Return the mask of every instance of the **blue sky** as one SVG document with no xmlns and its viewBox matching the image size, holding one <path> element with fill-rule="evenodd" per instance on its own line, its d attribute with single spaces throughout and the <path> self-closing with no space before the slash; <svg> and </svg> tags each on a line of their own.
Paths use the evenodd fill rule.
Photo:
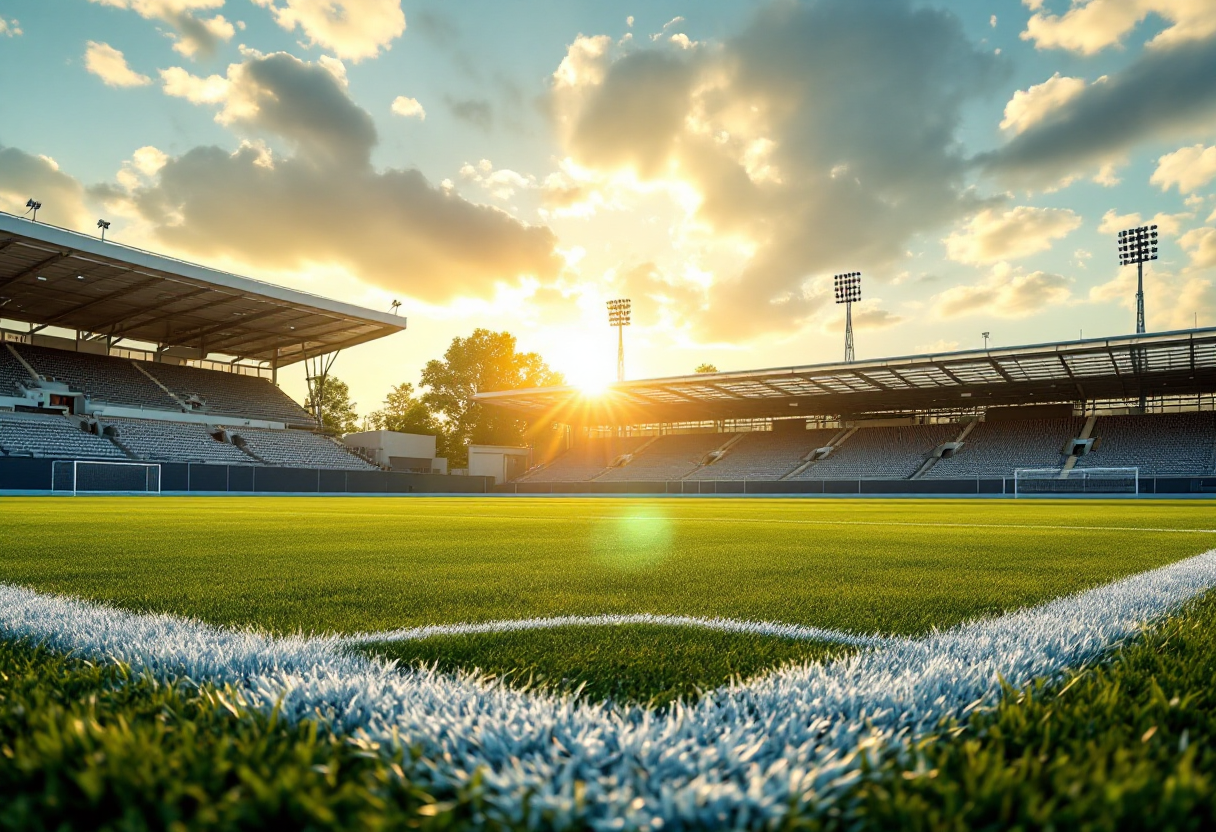
<svg viewBox="0 0 1216 832">
<path fill-rule="evenodd" d="M 380 309 L 399 297 L 411 331 L 349 352 L 335 366 L 366 414 L 397 381 L 417 382 L 420 366 L 477 325 L 509 330 L 575 381 L 593 385 L 615 373 L 615 338 L 605 321 L 604 299 L 629 295 L 635 304 L 627 358 L 630 377 L 684 373 L 706 360 L 724 370 L 836 360 L 843 349 L 840 316 L 827 294 L 834 271 L 863 271 L 865 301 L 854 310 L 859 358 L 978 346 L 984 330 L 1000 345 L 1118 334 L 1133 329 L 1129 273 L 1116 267 L 1114 231 L 1153 218 L 1163 229 L 1162 254 L 1146 285 L 1149 329 L 1216 324 L 1216 84 L 1216 7 L 1208 0 L 1047 0 L 923 3 L 892 0 L 720 3 L 417 3 L 394 0 L 0 0 L 0 208 L 18 213 L 31 195 L 45 202 L 40 219 L 88 231 L 104 215 L 112 238 Z M 284 386 L 300 396 L 303 379 L 289 372 Z"/>
</svg>

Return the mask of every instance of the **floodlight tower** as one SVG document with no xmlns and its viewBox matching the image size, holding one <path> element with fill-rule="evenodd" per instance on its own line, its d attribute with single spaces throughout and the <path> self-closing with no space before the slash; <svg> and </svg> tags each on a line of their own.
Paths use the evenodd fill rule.
<svg viewBox="0 0 1216 832">
<path fill-rule="evenodd" d="M 852 303 L 861 299 L 861 272 L 852 272 L 851 273 L 839 274 L 834 277 L 835 300 L 836 304 L 844 304 L 846 308 L 845 354 L 844 363 L 852 363 L 855 357 L 851 307 Z"/>
<path fill-rule="evenodd" d="M 32 212 L 32 220 L 36 222 L 37 211 L 42 208 L 42 203 L 32 198 L 31 198 L 26 203 L 27 213 Z"/>
<path fill-rule="evenodd" d="M 608 314 L 610 326 L 615 326 L 618 330 L 618 365 L 617 370 L 618 382 L 623 382 L 625 377 L 624 362 L 623 328 L 631 323 L 631 299 L 615 299 L 607 301 Z"/>
<path fill-rule="evenodd" d="M 1143 266 L 1145 262 L 1158 260 L 1158 236 L 1157 225 L 1138 227 L 1119 232 L 1117 241 L 1121 267 L 1133 264 L 1137 265 L 1138 275 L 1136 299 L 1137 314 L 1136 323 L 1137 335 L 1146 332 L 1143 287 Z"/>
<path fill-rule="evenodd" d="M 111 222 L 104 219 L 98 219 L 97 226 L 100 230 L 101 239 L 105 241 L 105 233 L 111 226 Z"/>
</svg>

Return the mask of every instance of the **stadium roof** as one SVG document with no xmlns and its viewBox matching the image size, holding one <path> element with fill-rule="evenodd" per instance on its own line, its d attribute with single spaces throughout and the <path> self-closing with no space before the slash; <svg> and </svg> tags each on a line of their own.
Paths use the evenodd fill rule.
<svg viewBox="0 0 1216 832">
<path fill-rule="evenodd" d="M 383 337 L 405 329 L 406 319 L 159 255 L 0 212 L 0 318 L 176 347 L 286 365 Z"/>
<path fill-rule="evenodd" d="M 571 386 L 479 393 L 476 401 L 520 414 L 521 418 L 585 425 L 632 424 L 794 416 L 879 414 L 1014 405 L 1216 393 L 1216 327 L 1192 330 L 1004 348 L 899 357 L 885 359 L 631 381 L 613 384 L 602 394 L 590 395 Z"/>
</svg>

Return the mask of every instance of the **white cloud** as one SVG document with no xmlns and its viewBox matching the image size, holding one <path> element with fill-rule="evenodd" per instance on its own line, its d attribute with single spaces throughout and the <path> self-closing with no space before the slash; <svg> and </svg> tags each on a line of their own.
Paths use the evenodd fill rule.
<svg viewBox="0 0 1216 832">
<path fill-rule="evenodd" d="M 222 76 L 212 75 L 205 78 L 194 76 L 180 66 L 159 70 L 164 93 L 170 96 L 184 98 L 195 104 L 215 104 L 224 102 L 228 98 L 229 88 L 229 81 Z"/>
<path fill-rule="evenodd" d="M 1161 156 L 1158 160 L 1158 165 L 1150 180 L 1151 183 L 1157 185 L 1164 191 L 1176 185 L 1181 193 L 1190 193 L 1216 179 L 1216 146 L 1205 147 L 1201 143 Z"/>
<path fill-rule="evenodd" d="M 993 14 L 990 18 L 989 22 L 991 28 L 996 28 L 998 21 L 997 15 Z"/>
<path fill-rule="evenodd" d="M 1211 268 L 1216 267 L 1216 228 L 1208 227 L 1194 229 L 1181 236 L 1179 242 L 1182 248 L 1187 251 L 1191 259 L 1188 268 L 1194 270 Z"/>
<path fill-rule="evenodd" d="M 460 169 L 460 176 L 464 179 L 479 185 L 491 193 L 494 198 L 501 200 L 510 199 L 516 191 L 536 187 L 536 179 L 531 176 L 526 176 L 509 169 L 495 169 L 489 159 L 483 159 L 475 166 L 466 162 Z"/>
<path fill-rule="evenodd" d="M 1082 218 L 1070 209 L 1042 208 L 1020 206 L 1003 212 L 992 209 L 982 210 L 966 224 L 962 230 L 954 232 L 944 240 L 949 259 L 964 263 L 981 264 L 1021 258 L 1050 248 L 1053 240 L 1063 238 L 1081 225 Z"/>
<path fill-rule="evenodd" d="M 952 287 L 934 297 L 935 311 L 941 318 L 951 318 L 965 315 L 982 314 L 1003 318 L 1025 318 L 1049 306 L 1068 302 L 1071 298 L 1070 279 L 1059 275 L 1041 271 L 1025 274 L 1014 270 L 1007 264 L 1002 263 L 994 267 L 992 274 L 978 284 Z"/>
<path fill-rule="evenodd" d="M 1004 117 L 1000 124 L 1001 128 L 1017 134 L 1040 122 L 1084 91 L 1087 85 L 1084 79 L 1062 76 L 1057 72 L 1047 81 L 1024 90 L 1017 90 L 1004 109 Z"/>
<path fill-rule="evenodd" d="M 283 0 L 283 5 L 276 5 L 274 0 L 253 0 L 254 3 L 270 10 L 279 26 L 290 31 L 300 28 L 313 44 L 331 50 L 339 57 L 357 62 L 363 59 L 375 57 L 382 49 L 387 50 L 392 42 L 406 30 L 406 22 L 400 0 Z"/>
<path fill-rule="evenodd" d="M 0 36 L 11 37 L 23 35 L 23 31 L 17 19 L 8 19 L 0 18 Z"/>
<path fill-rule="evenodd" d="M 1200 325 L 1211 325 L 1216 322 L 1216 287 L 1210 270 L 1192 265 L 1180 272 L 1160 271 L 1151 266 L 1145 270 L 1145 288 L 1147 327 L 1149 331 L 1162 331 L 1191 328 L 1198 316 Z M 1137 271 L 1133 268 L 1120 268 L 1113 279 L 1090 290 L 1088 300 L 1094 303 L 1115 303 L 1128 311 L 1127 325 L 1130 331 L 1135 305 Z M 1201 256 L 1207 252 L 1216 264 L 1216 240 L 1212 240 L 1211 249 L 1204 250 L 1207 240 L 1195 238 L 1196 250 Z"/>
<path fill-rule="evenodd" d="M 1038 49 L 1057 48 L 1090 55 L 1117 44 L 1147 16 L 1154 15 L 1171 23 L 1147 43 L 1150 47 L 1167 48 L 1183 42 L 1204 38 L 1216 33 L 1216 4 L 1209 0 L 1074 0 L 1071 7 L 1063 16 L 1041 12 L 1041 2 L 1030 7 L 1034 12 L 1020 38 L 1033 41 Z"/>
<path fill-rule="evenodd" d="M 235 32 L 234 26 L 220 14 L 210 18 L 199 17 L 199 12 L 222 7 L 226 0 L 90 0 L 101 5 L 132 10 L 145 19 L 162 21 L 170 25 L 175 31 L 171 36 L 175 40 L 174 49 L 184 56 L 192 58 L 199 54 L 208 55 L 213 53 L 220 42 L 230 40 Z"/>
<path fill-rule="evenodd" d="M 87 71 L 101 78 L 106 85 L 114 87 L 131 87 L 151 84 L 151 78 L 133 71 L 128 65 L 122 52 L 105 43 L 88 41 L 84 61 Z"/>
<path fill-rule="evenodd" d="M 414 98 L 403 96 L 398 96 L 393 101 L 391 107 L 392 112 L 397 115 L 408 118 L 417 118 L 424 121 L 426 117 L 426 113 L 421 103 Z"/>
<path fill-rule="evenodd" d="M 1099 232 L 1105 234 L 1116 234 L 1120 231 L 1143 225 L 1157 225 L 1161 235 L 1174 236 L 1180 234 L 1182 221 L 1191 219 L 1193 215 L 1188 213 L 1170 214 L 1160 212 L 1145 222 L 1139 213 L 1134 212 L 1120 216 L 1112 209 L 1105 213 L 1098 228 Z"/>
<path fill-rule="evenodd" d="M 134 152 L 131 159 L 124 162 L 116 176 L 118 183 L 128 190 L 132 190 L 150 180 L 162 169 L 169 159 L 165 153 L 153 146 L 144 146 Z"/>
</svg>

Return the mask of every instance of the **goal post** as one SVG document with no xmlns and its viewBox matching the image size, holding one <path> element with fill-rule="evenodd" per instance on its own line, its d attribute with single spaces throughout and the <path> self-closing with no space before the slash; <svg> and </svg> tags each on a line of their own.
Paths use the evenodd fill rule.
<svg viewBox="0 0 1216 832">
<path fill-rule="evenodd" d="M 1139 494 L 1139 469 L 1135 467 L 1116 467 L 1098 468 L 1019 468 L 1014 471 L 1014 497 L 1032 494 L 1112 494 L 1116 493 Z"/>
<path fill-rule="evenodd" d="M 52 490 L 70 492 L 74 495 L 82 493 L 120 493 L 124 494 L 161 493 L 161 465 L 157 463 L 77 460 L 61 460 L 54 463 L 52 474 Z"/>
</svg>

